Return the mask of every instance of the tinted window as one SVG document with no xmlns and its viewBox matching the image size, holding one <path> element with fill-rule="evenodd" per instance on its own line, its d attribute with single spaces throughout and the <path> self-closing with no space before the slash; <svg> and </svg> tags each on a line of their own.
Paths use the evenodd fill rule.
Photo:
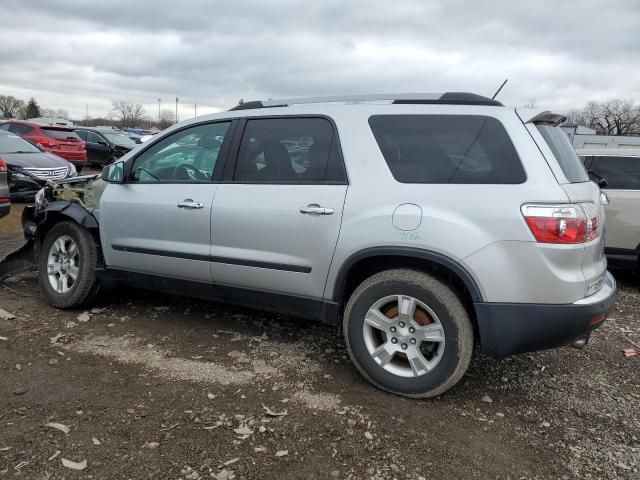
<svg viewBox="0 0 640 480">
<path fill-rule="evenodd" d="M 370 117 L 369 123 L 382 153 L 395 179 L 404 183 L 502 184 L 513 184 L 525 182 L 526 176 L 514 147 L 501 123 L 494 118 L 483 116 L 457 115 L 382 115 Z"/>
<path fill-rule="evenodd" d="M 574 183 L 585 182 L 589 180 L 586 170 L 568 139 L 560 127 L 542 124 L 537 124 L 536 126 L 554 155 L 566 177 L 569 182 Z"/>
<path fill-rule="evenodd" d="M 607 183 L 607 189 L 621 189 L 640 190 L 640 157 L 606 156 L 595 156 L 591 166 L 592 171 L 606 179 Z"/>
<path fill-rule="evenodd" d="M 338 143 L 332 125 L 328 120 L 320 118 L 281 118 L 277 119 L 248 119 L 241 143 L 234 179 L 238 181 L 266 183 L 271 182 L 345 182 L 346 178 L 338 150 Z"/>
<path fill-rule="evenodd" d="M 8 123 L 2 123 L 4 124 L 0 124 L 0 130 L 8 131 L 10 127 L 10 124 Z"/>
<path fill-rule="evenodd" d="M 87 132 L 82 130 L 77 130 L 76 133 L 81 139 L 86 141 L 87 139 Z"/>
<path fill-rule="evenodd" d="M 96 144 L 100 142 L 107 143 L 104 138 L 103 138 L 99 135 L 93 132 L 87 132 L 87 134 L 86 139 L 87 143 L 91 143 Z"/>
<path fill-rule="evenodd" d="M 74 131 L 70 130 L 53 129 L 44 127 L 41 129 L 45 136 L 59 140 L 79 140 L 78 135 Z"/>
<path fill-rule="evenodd" d="M 166 137 L 153 145 L 136 158 L 132 171 L 132 181 L 148 183 L 160 182 L 210 182 L 222 145 L 231 122 L 197 125 L 180 131 Z"/>
<path fill-rule="evenodd" d="M 32 131 L 33 131 L 33 127 L 27 126 L 29 125 L 15 124 L 10 124 L 9 131 L 15 133 L 19 135 L 24 135 Z"/>
</svg>

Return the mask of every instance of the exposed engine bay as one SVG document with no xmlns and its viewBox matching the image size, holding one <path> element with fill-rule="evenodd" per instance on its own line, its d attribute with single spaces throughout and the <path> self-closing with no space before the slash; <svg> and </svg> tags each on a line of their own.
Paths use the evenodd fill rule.
<svg viewBox="0 0 640 480">
<path fill-rule="evenodd" d="M 22 223 L 25 241 L 21 246 L 0 259 L 0 282 L 7 277 L 23 272 L 35 269 L 39 246 L 42 240 L 39 234 L 40 226 L 48 222 L 54 222 L 58 219 L 68 217 L 87 227 L 93 226 L 97 228 L 97 219 L 99 212 L 100 199 L 106 187 L 107 183 L 96 174 L 76 177 L 56 183 L 50 180 L 43 180 L 33 176 L 43 187 L 35 196 L 35 206 L 26 207 L 22 214 Z"/>
</svg>

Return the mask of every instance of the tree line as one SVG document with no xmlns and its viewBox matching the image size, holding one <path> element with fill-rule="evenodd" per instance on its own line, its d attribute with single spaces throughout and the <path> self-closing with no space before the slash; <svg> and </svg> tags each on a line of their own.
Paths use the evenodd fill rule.
<svg viewBox="0 0 640 480">
<path fill-rule="evenodd" d="M 609 135 L 640 135 L 640 106 L 636 106 L 632 100 L 617 99 L 613 99 L 605 102 L 598 102 L 594 101 L 588 102 L 583 109 L 575 112 L 569 112 L 568 118 L 578 125 L 582 125 L 594 129 L 598 134 Z"/>
<path fill-rule="evenodd" d="M 8 119 L 21 119 L 25 120 L 42 117 L 51 118 L 60 118 L 70 120 L 77 124 L 82 124 L 86 126 L 105 125 L 113 125 L 121 127 L 134 127 L 149 128 L 155 126 L 162 130 L 174 124 L 175 120 L 174 112 L 169 109 L 161 110 L 159 118 L 156 120 L 146 113 L 145 108 L 140 104 L 117 100 L 112 101 L 111 117 L 87 118 L 80 120 L 71 120 L 67 110 L 62 109 L 54 110 L 40 107 L 37 101 L 32 97 L 27 101 L 8 95 L 0 95 L 0 117 Z"/>
</svg>

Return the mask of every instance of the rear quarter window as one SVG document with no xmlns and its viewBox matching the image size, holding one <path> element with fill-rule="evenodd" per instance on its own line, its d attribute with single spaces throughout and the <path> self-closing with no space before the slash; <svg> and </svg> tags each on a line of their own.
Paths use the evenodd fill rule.
<svg viewBox="0 0 640 480">
<path fill-rule="evenodd" d="M 580 160 L 575 150 L 569 141 L 567 135 L 557 126 L 545 124 L 536 124 L 537 128 L 555 157 L 567 180 L 571 183 L 577 183 L 589 181 L 588 175 L 584 165 Z"/>
<path fill-rule="evenodd" d="M 379 115 L 370 117 L 369 123 L 379 147 L 392 174 L 397 181 L 404 183 L 452 184 L 517 184 L 526 181 L 525 171 L 514 147 L 502 124 L 495 118 L 476 115 Z"/>
</svg>

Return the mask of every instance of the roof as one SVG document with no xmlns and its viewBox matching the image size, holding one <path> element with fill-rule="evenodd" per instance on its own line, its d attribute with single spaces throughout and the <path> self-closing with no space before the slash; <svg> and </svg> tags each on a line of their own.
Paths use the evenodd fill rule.
<svg viewBox="0 0 640 480">
<path fill-rule="evenodd" d="M 490 98 L 468 92 L 448 92 L 444 93 L 425 93 L 383 94 L 340 96 L 297 98 L 244 102 L 230 109 L 229 111 L 277 107 L 285 107 L 294 105 L 327 103 L 346 104 L 378 103 L 383 104 L 437 104 L 503 106 L 500 102 Z"/>
<path fill-rule="evenodd" d="M 603 156 L 625 156 L 640 157 L 640 148 L 583 148 L 581 149 L 576 149 L 577 155 L 586 156 L 590 155 Z"/>
</svg>

